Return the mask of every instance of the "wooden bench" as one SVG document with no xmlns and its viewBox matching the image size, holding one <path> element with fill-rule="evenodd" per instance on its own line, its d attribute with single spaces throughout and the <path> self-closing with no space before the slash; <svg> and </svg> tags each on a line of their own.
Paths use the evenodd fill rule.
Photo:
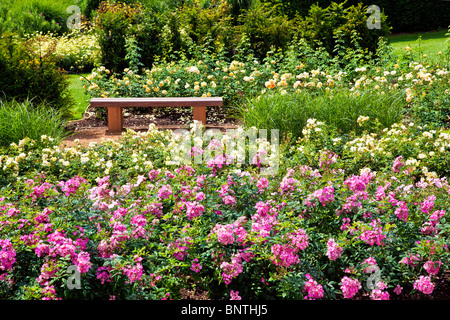
<svg viewBox="0 0 450 320">
<path fill-rule="evenodd" d="M 154 98 L 95 98 L 91 99 L 90 104 L 91 107 L 104 107 L 108 108 L 108 127 L 107 134 L 116 134 L 120 133 L 124 130 L 123 127 L 122 108 L 127 107 L 193 107 L 193 119 L 201 122 L 206 126 L 206 106 L 223 106 L 223 101 L 221 97 L 156 97 Z"/>
</svg>

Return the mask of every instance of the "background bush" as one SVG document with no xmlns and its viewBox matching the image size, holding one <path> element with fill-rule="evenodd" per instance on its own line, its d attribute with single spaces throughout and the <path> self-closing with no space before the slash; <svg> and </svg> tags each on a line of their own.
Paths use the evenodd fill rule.
<svg viewBox="0 0 450 320">
<path fill-rule="evenodd" d="M 2 0 L 0 4 L 0 29 L 10 32 L 14 32 L 22 35 L 38 31 L 43 33 L 50 32 L 55 33 L 60 35 L 68 31 L 66 23 L 71 13 L 67 13 L 67 8 L 72 5 L 78 5 L 83 13 L 85 6 L 85 0 L 76 4 L 74 1 L 68 0 Z"/>
<path fill-rule="evenodd" d="M 356 5 L 362 2 L 365 6 L 378 5 L 387 17 L 393 32 L 408 32 L 434 30 L 438 28 L 447 28 L 450 21 L 450 4 L 444 1 L 438 0 L 423 1 L 419 0 L 401 0 L 397 1 L 383 0 L 349 0 L 345 1 L 334 1 L 340 3 L 345 3 L 346 6 Z M 266 3 L 277 8 L 277 12 L 286 14 L 293 19 L 296 15 L 305 16 L 308 14 L 308 10 L 312 5 L 317 4 L 321 7 L 324 8 L 331 4 L 332 0 L 261 0 L 261 2 Z"/>
<path fill-rule="evenodd" d="M 239 27 L 240 35 L 245 35 L 250 43 L 250 47 L 255 56 L 261 60 L 265 57 L 267 52 L 273 49 L 285 49 L 293 38 L 296 28 L 295 20 L 289 20 L 285 15 L 275 15 L 273 9 L 265 5 L 261 5 L 253 9 L 246 11 L 246 13 L 240 16 L 239 21 L 241 24 Z"/>
<path fill-rule="evenodd" d="M 156 3 L 147 6 L 135 1 L 124 3 L 102 1 L 97 11 L 94 23 L 102 53 L 102 65 L 116 73 L 130 66 L 130 60 L 127 56 L 134 56 L 138 65 L 150 68 L 155 60 L 177 61 L 182 57 L 200 59 L 204 53 L 227 59 L 234 59 L 251 55 L 261 61 L 265 58 L 269 51 L 285 50 L 302 38 L 315 50 L 325 49 L 332 57 L 341 54 L 337 49 L 344 51 L 352 49 L 360 49 L 363 54 L 370 58 L 368 52 L 375 53 L 380 37 L 386 37 L 389 33 L 386 16 L 382 15 L 382 29 L 368 29 L 366 24 L 368 18 L 367 7 L 362 5 L 350 6 L 334 3 L 324 9 L 314 4 L 306 17 L 300 18 L 290 18 L 285 14 L 277 13 L 277 8 L 266 4 L 246 3 L 238 1 L 217 0 L 208 2 L 186 2 L 176 10 L 164 9 Z M 134 38 L 132 45 L 125 43 L 128 38 Z"/>
<path fill-rule="evenodd" d="M 129 66 L 129 60 L 126 56 L 131 54 L 130 50 L 140 51 L 138 58 L 142 64 L 148 65 L 152 65 L 155 55 L 159 54 L 160 42 L 161 25 L 157 15 L 143 8 L 140 4 L 112 3 L 104 1 L 100 3 L 95 20 L 95 30 L 97 31 L 99 44 L 102 52 L 101 61 L 102 65 L 114 72 L 119 72 Z M 127 41 L 130 37 L 136 40 L 131 46 L 127 45 Z"/>
<path fill-rule="evenodd" d="M 227 1 L 214 1 L 209 7 L 203 7 L 196 3 L 193 5 L 185 4 L 177 15 L 179 19 L 182 32 L 185 32 L 187 37 L 189 38 L 188 43 L 191 42 L 198 47 L 203 47 L 207 46 L 209 50 L 213 53 L 223 52 L 230 57 L 232 55 L 236 45 L 237 31 L 235 27 L 236 22 L 232 15 L 232 8 Z M 192 50 L 185 52 L 189 58 L 193 56 Z M 188 48 L 191 49 L 197 50 L 194 48 Z"/>
<path fill-rule="evenodd" d="M 332 2 L 329 7 L 323 8 L 317 5 L 312 5 L 308 13 L 305 17 L 300 19 L 299 26 L 299 31 L 300 37 L 305 38 L 308 43 L 314 47 L 324 47 L 330 54 L 334 54 L 334 52 L 338 39 L 345 48 L 353 48 L 360 47 L 374 53 L 377 48 L 379 38 L 388 36 L 390 32 L 385 15 L 381 14 L 381 29 L 369 29 L 367 26 L 368 13 L 366 15 L 367 7 L 362 5 L 361 3 L 355 6 L 345 7 L 343 3 L 338 3 Z"/>
<path fill-rule="evenodd" d="M 68 91 L 68 87 L 69 83 L 65 75 L 57 68 L 55 60 L 55 43 L 48 47 L 45 53 L 42 52 L 36 53 L 36 47 L 41 43 L 39 38 L 34 38 L 33 41 L 21 40 L 14 36 L 5 34 L 0 39 L 0 74 L 8 76 L 0 76 L 0 92 L 1 96 L 8 99 L 15 98 L 19 101 L 23 101 L 31 98 L 38 104 L 45 103 L 56 110 L 60 110 L 64 117 L 70 117 L 70 109 L 73 104 L 73 99 Z"/>
</svg>

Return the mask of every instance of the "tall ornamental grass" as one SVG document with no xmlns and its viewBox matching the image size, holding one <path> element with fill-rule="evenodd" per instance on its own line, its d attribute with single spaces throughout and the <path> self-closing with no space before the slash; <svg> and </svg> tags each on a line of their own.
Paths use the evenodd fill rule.
<svg viewBox="0 0 450 320">
<path fill-rule="evenodd" d="M 299 92 L 289 93 L 277 92 L 247 99 L 247 102 L 239 107 L 239 111 L 246 126 L 254 126 L 258 128 L 273 129 L 278 129 L 283 136 L 291 135 L 294 139 L 302 136 L 302 130 L 305 126 L 308 119 L 314 118 L 334 128 L 339 132 L 344 134 L 354 131 L 358 133 L 362 130 L 357 121 L 360 116 L 376 119 L 385 127 L 389 127 L 400 120 L 403 114 L 404 103 L 401 93 L 382 94 L 371 91 L 365 91 L 354 93 L 349 90 L 330 92 L 324 91 L 319 94 L 303 90 Z"/>
<path fill-rule="evenodd" d="M 38 141 L 42 135 L 50 136 L 57 141 L 62 140 L 66 134 L 64 128 L 64 121 L 60 112 L 48 107 L 44 104 L 35 105 L 30 99 L 23 102 L 19 102 L 15 100 L 9 101 L 0 101 L 0 146 L 7 146 L 14 142 L 17 143 L 21 140 L 27 137 Z"/>
</svg>

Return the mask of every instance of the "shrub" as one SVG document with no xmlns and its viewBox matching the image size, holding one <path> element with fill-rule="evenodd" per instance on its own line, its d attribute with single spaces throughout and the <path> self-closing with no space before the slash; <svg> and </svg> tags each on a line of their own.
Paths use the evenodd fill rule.
<svg viewBox="0 0 450 320">
<path fill-rule="evenodd" d="M 268 51 L 286 48 L 293 38 L 296 29 L 295 22 L 282 15 L 275 15 L 273 8 L 263 5 L 261 5 L 254 8 L 251 8 L 239 17 L 239 24 L 240 22 L 239 32 L 241 35 L 245 35 L 250 43 L 252 51 L 255 55 L 255 56 L 261 60 L 265 57 Z"/>
<path fill-rule="evenodd" d="M 373 5 L 378 5 L 388 18 L 389 25 L 392 26 L 394 32 L 408 32 L 434 30 L 447 27 L 450 16 L 450 12 L 446 3 L 439 0 L 426 1 L 416 0 L 403 0 L 399 1 L 381 0 L 348 0 L 344 1 L 334 1 L 340 3 L 345 3 L 346 6 L 357 5 L 361 3 L 366 6 Z M 333 2 L 332 0 L 297 0 L 293 1 L 287 0 L 260 0 L 263 2 L 275 7 L 278 13 L 287 14 L 291 19 L 298 15 L 303 17 L 308 15 L 308 11 L 311 6 L 316 4 L 323 8 L 327 7 Z"/>
<path fill-rule="evenodd" d="M 69 16 L 66 10 L 68 6 L 73 5 L 73 1 L 63 0 L 24 0 L 18 1 L 8 0 L 4 0 L 0 6 L 0 29 L 9 32 L 15 32 L 22 36 L 26 34 L 34 33 L 36 31 L 45 33 L 49 32 L 61 35 L 68 30 L 66 23 Z M 85 9 L 82 2 L 80 10 Z"/>
<path fill-rule="evenodd" d="M 31 34 L 26 37 L 31 42 L 36 43 L 35 50 L 35 55 L 44 54 L 54 54 L 55 63 L 58 67 L 67 71 L 86 72 L 91 72 L 93 68 L 99 65 L 101 53 L 97 38 L 92 29 L 84 29 L 82 33 L 80 29 L 75 29 L 70 33 L 59 36 L 50 33 L 46 34 L 38 33 Z M 49 52 L 49 50 L 54 50 L 54 52 Z"/>
<path fill-rule="evenodd" d="M 336 39 L 343 40 L 343 47 L 355 49 L 357 46 L 372 52 L 376 52 L 379 37 L 387 37 L 390 33 L 385 14 L 381 14 L 381 29 L 369 29 L 367 26 L 368 15 L 366 14 L 367 8 L 361 4 L 345 8 L 343 3 L 339 4 L 334 2 L 326 8 L 322 8 L 317 5 L 312 5 L 307 16 L 299 19 L 299 33 L 301 37 L 305 38 L 310 45 L 314 47 L 324 47 L 330 54 L 335 55 Z"/>
<path fill-rule="evenodd" d="M 290 165 L 297 163 L 307 164 L 314 167 L 319 166 L 321 159 L 320 153 L 324 150 L 330 151 L 342 160 L 343 168 L 350 174 L 356 174 L 362 167 L 370 168 L 374 171 L 383 172 L 390 171 L 395 161 L 399 166 L 396 172 L 407 170 L 416 181 L 423 177 L 431 180 L 438 177 L 447 176 L 450 172 L 449 168 L 450 160 L 448 152 L 450 145 L 450 135 L 444 130 L 425 125 L 423 126 L 413 122 L 405 120 L 384 128 L 377 119 L 361 116 L 357 121 L 360 134 L 355 134 L 356 130 L 344 135 L 337 134 L 335 129 L 324 122 L 309 119 L 302 131 L 304 136 L 296 142 L 297 147 L 290 148 L 291 156 L 288 156 Z"/>
<path fill-rule="evenodd" d="M 287 0 L 260 0 L 260 2 L 264 3 L 274 8 L 278 14 L 283 14 L 287 15 L 291 19 L 297 16 L 307 16 L 309 9 L 312 5 L 318 5 L 321 7 L 327 7 L 333 0 L 297 0 L 293 1 Z"/>
<path fill-rule="evenodd" d="M 161 56 L 161 47 L 162 35 L 161 35 L 164 22 L 165 22 L 164 17 L 153 11 L 148 9 L 146 9 L 139 13 L 137 18 L 138 22 L 132 27 L 131 34 L 136 38 L 136 47 L 140 49 L 140 61 L 143 66 L 150 66 L 154 64 L 156 56 Z"/>
<path fill-rule="evenodd" d="M 118 72 L 129 66 L 130 62 L 127 56 L 134 55 L 143 65 L 150 65 L 154 62 L 155 55 L 160 54 L 160 37 L 162 26 L 158 16 L 155 12 L 151 12 L 147 10 L 138 2 L 134 4 L 129 4 L 117 2 L 111 3 L 104 1 L 100 3 L 94 22 L 96 32 L 97 30 L 99 44 L 101 48 L 101 64 L 114 72 Z M 132 43 L 126 41 L 130 38 L 134 39 Z M 142 52 L 136 57 L 138 51 Z"/>
<path fill-rule="evenodd" d="M 56 65 L 55 51 L 56 43 L 51 43 L 44 51 L 42 46 L 45 42 L 44 38 L 37 36 L 30 40 L 21 40 L 13 35 L 4 35 L 0 40 L 0 74 L 7 75 L 0 78 L 0 91 L 2 95 L 8 99 L 15 98 L 19 101 L 23 101 L 32 98 L 36 104 L 40 104 L 44 102 L 49 106 L 60 111 L 64 117 L 70 117 L 70 110 L 73 105 L 73 99 L 68 91 L 68 87 L 69 83 L 66 77 Z"/>
<path fill-rule="evenodd" d="M 19 102 L 15 100 L 9 101 L 0 101 L 0 146 L 8 146 L 12 143 L 19 143 L 20 140 L 27 138 L 39 141 L 41 136 L 45 135 L 54 139 L 56 143 L 60 142 L 65 135 L 64 128 L 64 122 L 61 114 L 44 104 L 37 105 L 31 100 L 27 100 L 23 102 Z"/>
<path fill-rule="evenodd" d="M 195 57 L 195 54 L 200 51 L 196 48 L 206 47 L 212 54 L 223 53 L 229 57 L 231 57 L 235 48 L 237 36 L 232 15 L 232 8 L 227 1 L 222 0 L 220 1 L 215 1 L 209 6 L 205 8 L 196 2 L 193 5 L 185 4 L 177 15 L 181 23 L 181 27 L 192 42 L 192 46 L 189 47 L 190 51 L 185 52 L 186 56 L 190 58 Z"/>
<path fill-rule="evenodd" d="M 107 68 L 115 72 L 122 70 L 129 66 L 125 58 L 126 54 L 125 46 L 128 33 L 129 26 L 135 22 L 135 17 L 137 13 L 141 8 L 139 6 L 135 6 L 118 3 L 110 3 L 103 0 L 98 8 L 97 15 L 94 22 L 98 33 L 98 38 L 102 53 L 101 58 L 101 63 Z"/>
</svg>

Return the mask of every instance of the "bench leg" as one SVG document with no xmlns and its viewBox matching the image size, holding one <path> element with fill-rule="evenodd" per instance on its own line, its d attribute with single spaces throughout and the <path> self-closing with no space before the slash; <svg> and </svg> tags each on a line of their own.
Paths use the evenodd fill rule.
<svg viewBox="0 0 450 320">
<path fill-rule="evenodd" d="M 193 107 L 193 119 L 198 121 L 201 122 L 202 122 L 202 124 L 206 126 L 206 107 Z"/>
<path fill-rule="evenodd" d="M 123 130 L 123 128 L 122 107 L 108 107 L 108 129 L 105 134 L 121 134 Z"/>
</svg>

